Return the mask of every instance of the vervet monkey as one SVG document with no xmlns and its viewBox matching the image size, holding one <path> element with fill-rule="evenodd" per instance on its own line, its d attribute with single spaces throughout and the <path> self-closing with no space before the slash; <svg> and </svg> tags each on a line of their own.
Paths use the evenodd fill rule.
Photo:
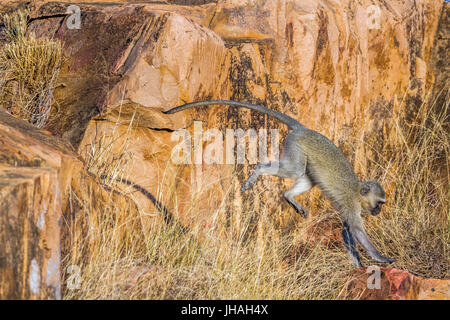
<svg viewBox="0 0 450 320">
<path fill-rule="evenodd" d="M 296 201 L 295 197 L 307 191 L 317 185 L 325 196 L 331 201 L 334 206 L 341 214 L 344 222 L 342 234 L 346 248 L 356 268 L 362 266 L 356 246 L 355 238 L 367 251 L 376 262 L 391 263 L 396 259 L 384 256 L 377 251 L 370 241 L 364 229 L 361 213 L 369 213 L 374 216 L 379 214 L 382 206 L 385 202 L 385 193 L 382 187 L 375 181 L 360 182 L 349 163 L 339 149 L 327 138 L 321 134 L 304 126 L 296 120 L 282 113 L 258 105 L 226 100 L 214 100 L 189 103 L 173 108 L 163 113 L 172 114 L 193 107 L 216 105 L 226 105 L 246 108 L 266 114 L 277 119 L 287 125 L 292 131 L 286 136 L 283 153 L 281 160 L 277 162 L 259 163 L 240 190 L 245 191 L 252 186 L 260 175 L 272 175 L 280 177 L 296 179 L 292 188 L 284 192 L 284 197 L 297 212 L 306 218 L 308 214 L 304 207 Z"/>
</svg>

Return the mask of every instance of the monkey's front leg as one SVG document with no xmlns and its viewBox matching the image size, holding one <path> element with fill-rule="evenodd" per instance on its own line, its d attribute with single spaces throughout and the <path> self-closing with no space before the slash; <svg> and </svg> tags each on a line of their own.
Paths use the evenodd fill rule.
<svg viewBox="0 0 450 320">
<path fill-rule="evenodd" d="M 356 243 L 350 231 L 349 225 L 345 222 L 344 221 L 343 226 L 342 235 L 346 249 L 349 254 L 355 268 L 364 267 L 364 266 L 361 262 L 358 252 L 356 248 Z"/>
<path fill-rule="evenodd" d="M 396 262 L 394 258 L 387 257 L 380 254 L 372 244 L 369 239 L 362 225 L 361 227 L 357 227 L 351 228 L 351 232 L 356 238 L 361 245 L 366 249 L 368 253 L 375 261 L 383 263 L 391 263 Z"/>
</svg>

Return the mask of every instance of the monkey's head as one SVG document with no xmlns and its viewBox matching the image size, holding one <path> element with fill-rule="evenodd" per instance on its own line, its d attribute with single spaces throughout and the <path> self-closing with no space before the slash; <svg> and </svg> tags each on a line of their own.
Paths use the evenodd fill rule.
<svg viewBox="0 0 450 320">
<path fill-rule="evenodd" d="M 385 191 L 378 182 L 374 181 L 369 181 L 360 183 L 360 188 L 361 204 L 363 212 L 369 213 L 374 216 L 380 214 L 382 205 L 386 202 L 385 197 Z"/>
</svg>

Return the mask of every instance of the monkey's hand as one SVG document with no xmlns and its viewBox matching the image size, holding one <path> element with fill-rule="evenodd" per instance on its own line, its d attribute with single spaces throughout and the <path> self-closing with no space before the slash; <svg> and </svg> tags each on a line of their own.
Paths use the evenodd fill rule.
<svg viewBox="0 0 450 320">
<path fill-rule="evenodd" d="M 378 262 L 385 263 L 393 263 L 397 260 L 395 259 L 390 257 L 382 256 L 375 260 Z"/>
</svg>

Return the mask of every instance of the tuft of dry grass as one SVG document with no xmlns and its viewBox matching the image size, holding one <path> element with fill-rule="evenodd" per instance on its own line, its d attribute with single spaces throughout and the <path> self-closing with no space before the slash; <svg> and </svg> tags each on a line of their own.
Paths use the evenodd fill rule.
<svg viewBox="0 0 450 320">
<path fill-rule="evenodd" d="M 28 11 L 20 10 L 9 14 L 3 14 L 1 18 L 5 26 L 7 41 L 0 50 L 0 102 L 16 116 L 28 121 L 39 128 L 44 127 L 49 117 L 53 100 L 53 94 L 62 60 L 62 46 L 60 42 L 52 39 L 42 38 L 36 38 L 32 33 L 27 34 Z"/>
<path fill-rule="evenodd" d="M 189 233 L 182 232 L 179 225 L 158 223 L 147 229 L 144 215 L 137 215 L 135 211 L 120 207 L 112 200 L 104 202 L 102 210 L 92 210 L 89 205 L 81 205 L 89 237 L 80 236 L 69 239 L 71 252 L 64 260 L 64 266 L 76 265 L 81 268 L 81 288 L 72 290 L 65 288 L 64 299 L 338 299 L 357 298 L 349 296 L 348 285 L 353 279 L 351 275 L 352 266 L 340 240 L 316 240 L 323 222 L 340 223 L 337 214 L 325 206 L 324 213 L 312 215 L 291 233 L 281 233 L 266 213 L 249 208 L 244 212 L 230 212 L 225 200 L 240 183 L 235 179 L 221 205 L 212 212 L 215 224 L 201 231 L 194 225 Z M 379 144 L 372 147 L 378 159 L 371 159 L 369 177 L 378 179 L 387 188 L 388 201 L 380 218 L 366 219 L 368 234 L 382 253 L 398 259 L 394 266 L 424 277 L 449 278 L 449 226 L 448 168 L 449 150 L 448 117 L 449 93 L 447 97 L 445 106 L 424 104 L 412 119 L 397 114 L 392 117 L 394 124 L 393 133 L 403 142 L 396 145 Z M 93 149 L 90 170 L 95 174 L 117 177 L 127 174 L 120 171 L 123 162 L 111 161 L 108 147 L 115 141 L 99 139 L 103 141 Z M 191 217 L 199 209 L 193 200 Z M 365 265 L 375 264 L 364 256 Z M 84 199 L 75 199 L 82 204 Z M 274 211 L 271 215 L 282 214 Z M 125 145 L 122 153 L 127 152 Z M 249 237 L 249 230 L 254 230 Z"/>
</svg>

